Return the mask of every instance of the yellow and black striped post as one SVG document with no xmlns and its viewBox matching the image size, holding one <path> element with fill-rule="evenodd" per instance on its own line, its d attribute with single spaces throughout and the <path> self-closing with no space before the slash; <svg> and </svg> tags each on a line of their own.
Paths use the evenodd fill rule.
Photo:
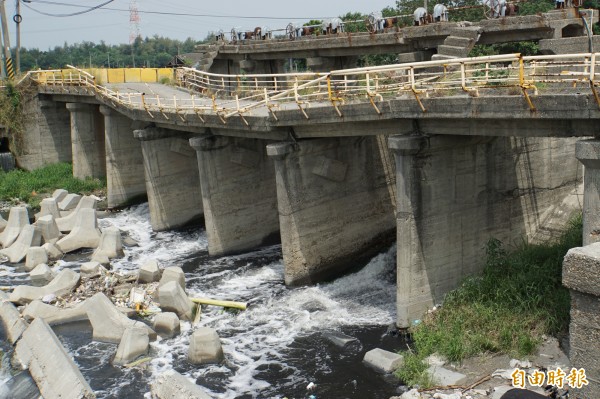
<svg viewBox="0 0 600 399">
<path fill-rule="evenodd" d="M 6 64 L 6 68 L 7 76 L 9 79 L 14 79 L 15 75 L 14 69 L 13 62 L 12 58 L 7 58 Z"/>
</svg>

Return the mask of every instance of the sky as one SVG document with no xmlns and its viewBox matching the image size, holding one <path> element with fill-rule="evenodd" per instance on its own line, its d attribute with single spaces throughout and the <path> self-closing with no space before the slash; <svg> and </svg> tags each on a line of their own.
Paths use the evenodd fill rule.
<svg viewBox="0 0 600 399">
<path fill-rule="evenodd" d="M 210 33 L 220 29 L 229 33 L 233 27 L 248 28 L 252 29 L 257 26 L 267 26 L 272 29 L 284 29 L 289 22 L 306 22 L 311 19 L 322 19 L 339 16 L 349 12 L 361 12 L 367 14 L 395 4 L 395 0 L 298 0 L 294 1 L 272 0 L 251 0 L 247 1 L 233 0 L 137 0 L 140 21 L 139 25 L 141 37 L 158 35 L 170 38 L 184 40 L 189 37 L 196 40 L 202 40 Z M 21 47 L 45 49 L 84 41 L 99 42 L 103 40 L 108 44 L 129 43 L 130 31 L 129 0 L 114 0 L 103 7 L 82 15 L 66 17 L 56 17 L 39 14 L 31 9 L 51 14 L 69 14 L 82 11 L 109 1 L 107 0 L 25 0 L 21 0 Z M 16 43 L 14 18 L 17 0 L 4 0 L 10 27 L 11 47 Z M 181 15 L 160 15 L 153 12 L 174 13 Z"/>
</svg>

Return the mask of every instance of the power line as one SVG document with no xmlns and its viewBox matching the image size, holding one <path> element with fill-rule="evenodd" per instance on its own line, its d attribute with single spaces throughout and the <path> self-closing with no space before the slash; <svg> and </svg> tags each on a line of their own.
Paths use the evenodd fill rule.
<svg viewBox="0 0 600 399">
<path fill-rule="evenodd" d="M 253 19 L 285 20 L 305 19 L 310 20 L 326 19 L 332 17 L 296 17 L 282 17 L 260 16 L 245 16 L 229 15 L 207 14 L 184 13 L 160 11 L 147 11 L 139 10 L 139 14 L 152 14 L 159 15 L 178 16 L 199 17 L 222 18 Z M 31 3 L 78 7 L 83 7 L 87 8 L 87 6 L 82 5 L 58 2 L 46 0 L 32 0 Z M 106 7 L 100 6 L 95 7 L 105 10 L 126 12 L 130 13 L 129 9 Z M 33 9 L 34 11 L 42 13 L 43 12 Z M 111 0 L 105 4 L 107 4 L 115 0 Z M 63 16 L 61 15 L 49 15 L 51 16 Z M 43 14 L 48 15 L 50 14 Z"/>
<path fill-rule="evenodd" d="M 107 0 L 107 1 L 103 3 L 96 6 L 90 7 L 84 6 L 82 7 L 86 7 L 86 10 L 78 12 L 66 14 L 57 14 L 47 13 L 36 9 L 32 7 L 25 2 L 22 3 L 28 8 L 37 13 L 48 16 L 55 17 L 68 17 L 80 15 L 90 12 L 103 7 L 104 6 L 114 1 L 115 0 Z M 61 4 L 64 5 L 68 5 L 66 4 Z"/>
</svg>

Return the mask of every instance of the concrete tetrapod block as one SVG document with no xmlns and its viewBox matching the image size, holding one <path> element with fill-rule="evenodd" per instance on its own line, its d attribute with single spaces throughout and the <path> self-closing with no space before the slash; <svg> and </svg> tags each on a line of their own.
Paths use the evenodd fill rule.
<svg viewBox="0 0 600 399">
<path fill-rule="evenodd" d="M 180 321 L 178 317 L 175 313 L 171 312 L 164 312 L 156 315 L 153 322 L 153 328 L 159 336 L 166 339 L 174 337 L 180 333 Z"/>
<path fill-rule="evenodd" d="M 112 259 L 124 256 L 122 245 L 120 230 L 116 227 L 111 226 L 103 230 L 98 247 L 93 253 L 91 260 L 105 264 L 107 264 L 106 259 Z"/>
<path fill-rule="evenodd" d="M 179 284 L 175 281 L 170 281 L 165 284 L 158 287 L 158 300 L 161 310 L 176 313 L 181 319 L 192 320 L 193 304 Z"/>
<path fill-rule="evenodd" d="M 41 201 L 40 206 L 40 212 L 35 215 L 37 220 L 44 216 L 51 216 L 55 219 L 61 218 L 60 212 L 58 206 L 58 202 L 53 198 L 46 198 Z"/>
<path fill-rule="evenodd" d="M 2 233 L 6 227 L 7 226 L 7 222 L 0 214 L 0 233 Z"/>
<path fill-rule="evenodd" d="M 93 262 L 87 262 L 82 264 L 80 268 L 80 272 L 82 279 L 87 279 L 97 277 L 101 275 L 101 270 L 104 269 L 100 263 L 92 261 Z"/>
<path fill-rule="evenodd" d="M 48 399 L 89 399 L 97 397 L 53 331 L 43 319 L 39 318 L 34 320 L 23 334 L 16 346 L 13 359 L 16 363 L 20 364 L 23 369 L 28 368 L 31 375 L 38 387 L 43 398 Z"/>
<path fill-rule="evenodd" d="M 159 266 L 157 260 L 152 259 L 145 262 L 139 270 L 138 277 L 138 283 L 150 283 L 155 282 L 160 280 L 161 274 Z"/>
<path fill-rule="evenodd" d="M 4 230 L 0 235 L 0 245 L 5 248 L 7 248 L 15 242 L 24 226 L 29 225 L 29 219 L 27 209 L 24 207 L 11 207 L 7 224 Z"/>
<path fill-rule="evenodd" d="M 140 356 L 148 353 L 149 343 L 148 333 L 146 328 L 132 327 L 128 327 L 124 332 L 120 342 L 114 359 L 113 364 L 122 366 L 133 361 Z"/>
<path fill-rule="evenodd" d="M 23 227 L 16 241 L 9 247 L 0 251 L 0 253 L 8 257 L 11 263 L 19 263 L 26 257 L 28 250 L 32 247 L 39 247 L 41 244 L 41 235 L 38 229 L 32 225 L 27 225 Z"/>
<path fill-rule="evenodd" d="M 427 373 L 430 375 L 431 379 L 435 384 L 440 386 L 457 385 L 459 381 L 466 377 L 466 375 L 447 369 L 441 366 L 436 365 L 432 365 L 427 369 Z"/>
<path fill-rule="evenodd" d="M 38 228 L 41 234 L 44 243 L 50 243 L 55 244 L 59 240 L 61 235 L 57 225 L 55 219 L 52 215 L 47 215 L 41 217 L 37 220 L 35 224 Z"/>
<path fill-rule="evenodd" d="M 185 275 L 181 267 L 174 266 L 168 267 L 163 270 L 161 280 L 160 278 L 159 287 L 171 281 L 176 281 L 185 291 Z"/>
<path fill-rule="evenodd" d="M 403 365 L 404 360 L 402 355 L 376 348 L 364 354 L 363 363 L 382 373 L 391 373 L 393 372 Z"/>
<path fill-rule="evenodd" d="M 71 252 L 83 248 L 96 248 L 100 242 L 101 233 L 97 226 L 97 220 L 95 210 L 88 208 L 78 210 L 75 226 L 68 235 L 59 240 L 56 244 L 59 249 L 64 253 Z"/>
<path fill-rule="evenodd" d="M 197 328 L 190 338 L 190 342 L 187 359 L 192 364 L 199 364 L 220 363 L 224 358 L 224 356 L 219 336 L 215 330 L 207 327 Z"/>
<path fill-rule="evenodd" d="M 125 330 L 129 327 L 134 327 L 145 328 L 151 340 L 156 339 L 156 333 L 142 322 L 131 320 L 117 309 L 107 296 L 102 293 L 97 293 L 86 301 L 87 314 L 93 329 L 93 340 L 101 342 L 114 343 L 120 343 L 122 337 Z"/>
<path fill-rule="evenodd" d="M 36 266 L 30 273 L 30 280 L 34 286 L 42 286 L 46 285 L 52 281 L 54 277 L 54 274 L 47 264 L 43 263 Z"/>
<path fill-rule="evenodd" d="M 93 209 L 95 210 L 97 206 L 97 202 L 95 198 L 90 196 L 84 196 L 78 203 L 74 210 L 66 216 L 57 218 L 56 221 L 58 227 L 61 232 L 70 232 L 74 227 L 77 221 L 77 213 L 82 209 Z"/>
<path fill-rule="evenodd" d="M 69 194 L 67 190 L 61 189 L 57 189 L 53 192 L 52 196 L 58 204 Z"/>
<path fill-rule="evenodd" d="M 0 321 L 2 322 L 7 338 L 11 344 L 14 344 L 21 336 L 28 326 L 28 325 L 21 317 L 19 312 L 13 304 L 8 301 L 8 297 L 4 292 L 0 292 Z"/>
<path fill-rule="evenodd" d="M 42 247 L 46 251 L 49 260 L 56 260 L 60 259 L 64 255 L 62 251 L 54 244 L 50 243 L 45 243 Z"/>
<path fill-rule="evenodd" d="M 186 398 L 187 399 L 210 399 L 211 397 L 202 390 L 201 387 L 192 382 L 187 378 L 176 371 L 171 369 L 161 374 L 156 380 L 151 383 L 151 392 L 152 398 L 161 399 Z"/>
<path fill-rule="evenodd" d="M 26 254 L 25 269 L 28 272 L 30 272 L 39 265 L 48 263 L 48 256 L 45 249 L 41 247 L 32 247 L 27 250 Z"/>
<path fill-rule="evenodd" d="M 26 306 L 22 313 L 22 317 L 29 322 L 37 318 L 41 318 L 51 326 L 69 323 L 79 321 L 88 320 L 87 311 L 87 302 L 85 301 L 72 308 L 58 308 L 52 305 L 46 304 L 39 300 L 35 300 L 26 305 Z"/>
<path fill-rule="evenodd" d="M 59 210 L 64 211 L 75 209 L 81 199 L 81 196 L 77 194 L 68 194 L 58 203 L 59 209 Z"/>
<path fill-rule="evenodd" d="M 40 287 L 35 287 L 23 285 L 15 287 L 9 298 L 11 302 L 19 304 L 26 304 L 34 300 L 39 299 L 49 294 L 54 294 L 57 298 L 71 292 L 77 287 L 80 279 L 80 275 L 72 270 L 68 269 L 62 269 L 48 285 Z"/>
</svg>

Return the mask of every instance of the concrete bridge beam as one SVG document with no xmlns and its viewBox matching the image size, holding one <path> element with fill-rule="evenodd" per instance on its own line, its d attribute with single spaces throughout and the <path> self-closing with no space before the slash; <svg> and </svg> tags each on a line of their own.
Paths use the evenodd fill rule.
<svg viewBox="0 0 600 399">
<path fill-rule="evenodd" d="M 273 161 L 268 159 L 264 140 L 215 136 L 205 136 L 190 139 L 190 144 L 197 152 L 198 165 L 206 230 L 208 239 L 208 247 L 210 255 L 225 255 L 255 248 L 266 243 L 279 240 L 279 219 L 277 209 L 277 196 Z"/>
<path fill-rule="evenodd" d="M 584 181 L 583 218 L 583 245 L 585 246 L 600 241 L 600 139 L 593 139 L 589 140 L 583 140 L 576 143 L 576 157 L 585 166 Z"/>
<path fill-rule="evenodd" d="M 104 116 L 107 187 L 107 200 L 109 209 L 126 205 L 136 199 L 146 197 L 146 188 L 144 174 L 144 168 L 141 142 L 133 137 L 132 120 L 109 107 L 102 105 L 99 110 Z"/>
<path fill-rule="evenodd" d="M 154 231 L 162 231 L 183 226 L 199 219 L 203 216 L 201 194 L 196 153 L 189 145 L 189 136 L 172 130 L 153 127 L 134 131 L 134 137 L 141 141 L 146 187 L 150 212 L 151 224 Z"/>
<path fill-rule="evenodd" d="M 66 107 L 70 112 L 72 153 L 73 159 L 73 176 L 77 178 L 84 179 L 87 177 L 96 178 L 106 177 L 105 141 L 104 126 L 104 121 L 102 116 L 98 111 L 98 105 L 79 103 L 67 103 Z"/>
<path fill-rule="evenodd" d="M 387 185 L 387 180 L 377 146 L 377 140 L 372 136 L 359 138 L 319 139 L 271 144 L 267 146 L 267 153 L 274 159 L 283 256 L 285 267 L 285 282 L 289 285 L 312 284 L 357 266 L 361 258 L 369 258 L 383 247 L 391 243 L 394 234 L 393 205 Z"/>
</svg>

